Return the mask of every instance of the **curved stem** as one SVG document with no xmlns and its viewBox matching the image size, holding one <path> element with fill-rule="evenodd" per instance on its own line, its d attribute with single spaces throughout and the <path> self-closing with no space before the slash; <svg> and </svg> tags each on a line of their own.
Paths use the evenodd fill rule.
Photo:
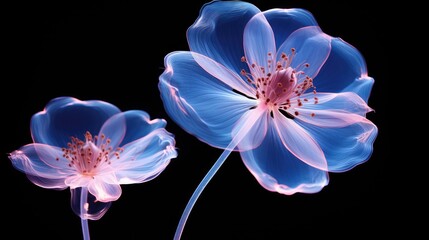
<svg viewBox="0 0 429 240">
<path fill-rule="evenodd" d="M 207 185 L 214 175 L 222 165 L 230 154 L 232 150 L 229 150 L 229 148 L 226 148 L 215 163 L 209 171 L 202 180 L 194 192 L 187 204 L 183 213 L 181 217 L 174 236 L 174 240 L 179 240 L 181 237 L 185 224 L 194 205 L 201 193 Z"/>
<path fill-rule="evenodd" d="M 234 137 L 226 148 L 209 171 L 202 180 L 198 186 L 189 200 L 183 212 L 178 225 L 173 240 L 180 240 L 185 225 L 190 213 L 198 198 L 202 192 L 214 175 L 219 169 L 233 150 L 235 149 L 238 144 L 249 132 L 257 121 L 258 121 L 263 117 L 266 112 L 264 107 L 259 106 L 255 109 L 245 114 L 237 121 L 236 126 L 237 131 L 234 132 Z"/>
<path fill-rule="evenodd" d="M 87 210 L 85 205 L 87 205 L 87 196 L 88 192 L 86 188 L 84 187 L 82 187 L 81 191 L 80 202 L 81 204 L 80 208 L 81 222 L 83 237 L 84 240 L 90 240 L 89 229 L 88 225 L 88 221 L 85 217 Z"/>
</svg>

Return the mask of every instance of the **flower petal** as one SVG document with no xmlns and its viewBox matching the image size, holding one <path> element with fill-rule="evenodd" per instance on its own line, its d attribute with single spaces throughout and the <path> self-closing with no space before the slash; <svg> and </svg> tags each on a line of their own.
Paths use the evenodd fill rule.
<svg viewBox="0 0 429 240">
<path fill-rule="evenodd" d="M 368 160 L 372 153 L 373 149 L 373 144 L 377 135 L 378 131 L 377 127 L 370 121 L 364 118 L 360 118 L 360 120 L 353 124 L 341 127 L 329 128 L 330 127 L 323 128 L 305 123 L 298 120 L 298 124 L 306 130 L 319 144 L 325 155 L 328 165 L 329 172 L 343 172 L 348 170 L 359 164 L 360 164 Z"/>
<path fill-rule="evenodd" d="M 275 191 L 283 194 L 290 195 L 298 192 L 305 193 L 312 193 L 319 192 L 322 188 L 328 184 L 328 176 L 327 172 L 314 168 L 295 157 L 292 153 L 287 150 L 278 135 L 278 131 L 271 120 L 265 138 L 259 147 L 248 151 L 244 151 L 240 152 L 243 160 L 246 166 L 264 188 L 270 191 Z"/>
<path fill-rule="evenodd" d="M 60 148 L 42 144 L 35 143 L 33 144 L 26 145 L 11 153 L 9 157 L 14 167 L 19 170 L 27 174 L 28 178 L 35 184 L 41 187 L 55 189 L 63 189 L 68 188 L 64 181 L 68 176 L 76 174 L 75 169 L 69 166 L 69 161 L 63 157 L 63 153 Z"/>
<path fill-rule="evenodd" d="M 267 129 L 268 119 L 269 117 L 268 112 L 265 107 L 261 107 L 261 104 L 257 108 L 247 111 L 238 121 L 234 127 L 232 131 L 232 137 L 238 141 L 238 143 L 233 145 L 238 147 L 239 151 L 244 151 L 248 150 L 253 149 L 259 146 L 265 137 Z"/>
<path fill-rule="evenodd" d="M 243 31 L 248 21 L 256 14 L 260 12 L 258 8 L 251 4 L 246 2 L 236 1 L 213 1 L 204 5 L 199 16 L 193 25 L 188 29 L 187 34 L 189 45 L 192 52 L 197 52 L 210 58 L 236 72 L 240 72 L 246 65 L 239 60 L 244 56 L 243 45 Z"/>
<path fill-rule="evenodd" d="M 103 202 L 107 202 L 116 201 L 120 196 L 122 192 L 121 188 L 114 173 L 103 173 L 95 176 L 94 176 L 93 180 L 89 182 L 88 187 L 88 191 L 95 197 L 97 201 Z"/>
<path fill-rule="evenodd" d="M 246 60 L 253 75 L 260 77 L 266 77 L 267 74 L 272 72 L 275 67 L 274 57 L 276 53 L 276 45 L 273 31 L 263 13 L 258 13 L 248 22 L 244 30 L 243 42 Z M 252 67 L 253 65 L 258 67 Z"/>
<path fill-rule="evenodd" d="M 344 127 L 359 122 L 366 121 L 365 117 L 366 113 L 372 110 L 372 109 L 368 107 L 365 101 L 356 94 L 352 92 L 348 92 L 344 93 L 325 93 L 317 94 L 318 98 L 318 104 L 304 102 L 303 107 L 294 107 L 299 112 L 299 116 L 295 117 L 302 121 L 320 127 Z M 313 94 L 303 94 L 304 99 L 307 96 L 312 97 Z"/>
<path fill-rule="evenodd" d="M 205 71 L 195 60 L 190 52 L 173 52 L 166 56 L 165 61 L 166 68 L 164 72 L 160 77 L 159 87 L 164 106 L 170 117 L 185 130 L 207 143 L 213 146 L 224 148 L 231 142 L 231 131 L 235 124 L 241 116 L 252 107 L 257 105 L 257 101 L 234 92 L 232 88 Z"/>
<path fill-rule="evenodd" d="M 287 118 L 278 111 L 273 111 L 274 121 L 274 125 L 281 140 L 286 148 L 296 157 L 302 161 L 315 168 L 327 171 L 327 165 L 325 157 L 323 151 L 315 140 L 301 127 L 293 120 Z"/>
<path fill-rule="evenodd" d="M 278 49 L 291 33 L 300 28 L 310 26 L 319 26 L 315 19 L 311 13 L 303 9 L 292 8 L 290 9 L 271 9 L 263 12 L 273 31 L 275 36 L 276 48 Z"/>
<path fill-rule="evenodd" d="M 149 114 L 143 111 L 137 110 L 132 110 L 116 114 L 107 120 L 102 127 L 99 133 L 99 135 L 103 134 L 111 139 L 110 146 L 115 150 L 118 146 L 122 146 L 126 144 L 142 137 L 146 135 L 156 129 L 166 127 L 166 121 L 162 119 L 155 119 L 151 120 Z"/>
<path fill-rule="evenodd" d="M 65 180 L 66 185 L 70 187 L 71 189 L 83 187 L 87 187 L 92 179 L 92 177 L 90 176 L 84 176 L 80 174 L 76 175 L 73 175 L 69 177 Z"/>
<path fill-rule="evenodd" d="M 44 111 L 42 111 L 34 115 L 31 120 L 31 131 L 34 142 L 41 143 L 61 147 L 66 147 L 72 136 L 81 139 L 83 138 L 86 131 L 88 131 L 93 134 L 98 133 L 101 127 L 106 120 L 113 115 L 121 111 L 118 108 L 106 102 L 93 100 L 91 101 L 81 101 L 77 99 L 69 97 L 60 97 L 52 100 L 48 103 Z"/>
<path fill-rule="evenodd" d="M 332 47 L 331 52 L 327 60 L 317 76 L 313 81 L 319 92 L 344 92 L 351 91 L 356 93 L 367 102 L 374 82 L 374 79 L 367 75 L 367 69 L 365 61 L 363 57 L 357 49 L 339 38 L 332 38 Z"/>
<path fill-rule="evenodd" d="M 304 70 L 305 74 L 301 74 L 298 81 L 305 79 L 305 75 L 314 79 L 324 64 L 330 53 L 331 49 L 331 37 L 323 33 L 319 27 L 315 26 L 307 26 L 309 27 L 304 27 L 297 30 L 290 35 L 278 49 L 277 58 L 279 61 L 283 52 L 290 58 L 293 58 L 291 65 L 297 72 Z M 294 54 L 292 48 L 296 50 Z M 306 68 L 306 63 L 310 64 Z"/>
<path fill-rule="evenodd" d="M 114 159 L 111 165 L 116 171 L 116 176 L 120 184 L 125 184 L 140 183 L 148 181 L 154 178 L 160 174 L 170 162 L 170 159 L 177 157 L 177 153 L 175 149 L 175 141 L 173 135 L 162 128 L 154 130 L 145 136 L 127 144 L 128 145 L 123 146 L 124 150 L 119 159 Z"/>
<path fill-rule="evenodd" d="M 209 58 L 197 53 L 191 52 L 194 59 L 205 71 L 232 88 L 246 95 L 251 97 L 256 95 L 256 90 L 248 84 L 241 79 L 238 75 L 220 64 Z"/>
<path fill-rule="evenodd" d="M 92 194 L 88 193 L 87 201 L 88 205 L 88 210 L 87 210 L 85 215 L 83 217 L 81 214 L 81 198 L 80 200 L 81 192 L 81 188 L 74 188 L 76 189 L 71 189 L 71 206 L 74 213 L 79 216 L 83 219 L 97 220 L 101 218 L 107 211 L 110 207 L 111 206 L 111 202 L 106 202 L 96 201 L 96 199 Z"/>
</svg>

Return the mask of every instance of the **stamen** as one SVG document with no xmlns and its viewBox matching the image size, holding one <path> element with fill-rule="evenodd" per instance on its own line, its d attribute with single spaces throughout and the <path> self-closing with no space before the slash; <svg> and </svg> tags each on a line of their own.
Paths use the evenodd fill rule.
<svg viewBox="0 0 429 240">
<path fill-rule="evenodd" d="M 256 89 L 255 94 L 256 99 L 261 99 L 260 104 L 266 104 L 270 112 L 270 116 L 274 118 L 274 111 L 278 110 L 289 119 L 293 119 L 301 113 L 294 108 L 302 107 L 308 104 L 317 104 L 319 101 L 316 95 L 317 91 L 313 83 L 313 79 L 308 75 L 306 75 L 306 71 L 310 66 L 309 62 L 304 61 L 298 64 L 291 65 L 297 52 L 296 48 L 290 48 L 289 55 L 283 51 L 279 56 L 268 51 L 266 63 L 260 63 L 254 62 L 250 65 L 244 55 L 241 59 L 242 62 L 246 62 L 250 67 L 250 73 L 243 69 L 240 71 L 241 75 L 245 76 L 243 80 Z M 311 88 L 314 95 L 314 101 L 311 101 L 309 97 L 302 98 Z M 255 100 L 255 98 L 250 97 L 234 89 L 233 92 Z M 251 106 L 249 110 L 256 108 L 258 106 Z M 310 113 L 311 117 L 315 117 L 315 113 Z M 265 65 L 258 65 L 260 64 L 267 64 Z"/>
<path fill-rule="evenodd" d="M 81 174 L 86 175 L 93 177 L 96 173 L 96 169 L 100 167 L 103 159 L 110 164 L 110 156 L 113 149 L 110 145 L 111 139 L 107 138 L 104 134 L 97 136 L 97 135 L 93 137 L 89 131 L 84 134 L 85 142 L 75 137 L 71 137 L 71 142 L 67 143 L 68 148 L 63 148 L 61 149 L 63 153 L 62 157 L 69 161 L 68 166 L 71 167 L 75 167 Z M 118 148 L 118 150 L 113 153 L 116 159 L 120 159 L 120 154 L 123 150 L 122 148 Z M 56 161 L 60 161 L 60 157 L 56 157 Z M 99 139 L 102 141 L 95 145 Z"/>
</svg>

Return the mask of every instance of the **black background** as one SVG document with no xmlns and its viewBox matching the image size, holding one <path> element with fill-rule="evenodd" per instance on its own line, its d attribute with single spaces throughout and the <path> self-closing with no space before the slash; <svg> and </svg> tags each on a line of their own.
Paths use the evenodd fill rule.
<svg viewBox="0 0 429 240">
<path fill-rule="evenodd" d="M 107 2 L 90 2 L 61 1 L 57 2 L 17 4 L 5 9 L 11 16 L 5 23 L 9 31 L 3 37 L 12 41 L 4 47 L 13 52 L 7 56 L 6 71 L 13 73 L 3 78 L 2 115 L 4 132 L 1 151 L 2 215 L 6 222 L 2 224 L 0 234 L 6 236 L 13 234 L 19 238 L 50 239 L 81 239 L 80 219 L 70 209 L 70 190 L 58 191 L 39 188 L 29 181 L 24 174 L 14 169 L 7 158 L 8 153 L 31 141 L 29 122 L 32 115 L 42 110 L 48 101 L 58 96 L 72 96 L 82 100 L 99 99 L 115 104 L 122 110 L 141 109 L 146 111 L 154 118 L 163 118 L 168 121 L 167 130 L 175 134 L 179 155 L 160 176 L 147 183 L 122 186 L 123 194 L 112 206 L 104 217 L 97 221 L 90 221 L 89 226 L 92 239 L 172 239 L 180 216 L 193 190 L 222 152 L 209 146 L 183 131 L 166 115 L 160 98 L 157 83 L 164 66 L 163 59 L 167 53 L 177 50 L 188 50 L 185 31 L 196 19 L 202 6 L 206 1 L 175 1 L 171 3 L 165 1 Z M 345 173 L 330 174 L 330 184 L 317 194 L 297 194 L 289 196 L 267 191 L 260 186 L 243 164 L 238 153 L 233 153 L 212 180 L 195 205 L 185 228 L 183 239 L 296 239 L 292 237 L 324 236 L 340 238 L 394 234 L 402 229 L 394 227 L 398 209 L 392 210 L 394 193 L 389 186 L 392 180 L 391 164 L 388 153 L 389 141 L 387 121 L 388 83 L 387 33 L 384 28 L 387 21 L 384 13 L 386 9 L 370 5 L 370 1 L 250 1 L 261 9 L 299 7 L 311 11 L 326 34 L 340 37 L 360 50 L 366 59 L 369 75 L 375 78 L 375 84 L 368 104 L 377 111 L 367 115 L 380 129 L 371 160 Z"/>
</svg>

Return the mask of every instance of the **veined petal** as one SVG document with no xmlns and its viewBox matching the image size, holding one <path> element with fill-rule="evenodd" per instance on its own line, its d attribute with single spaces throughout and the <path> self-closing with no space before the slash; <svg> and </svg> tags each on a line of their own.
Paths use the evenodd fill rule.
<svg viewBox="0 0 429 240">
<path fill-rule="evenodd" d="M 365 118 L 366 113 L 373 110 L 367 106 L 366 102 L 355 93 L 351 92 L 346 92 L 342 93 L 317 93 L 319 104 L 306 103 L 301 107 L 295 108 L 300 114 L 295 118 L 298 124 L 304 128 L 320 146 L 325 155 L 328 165 L 329 171 L 338 172 L 345 171 L 369 159 L 372 152 L 372 146 L 377 134 L 377 129 L 375 125 Z M 312 93 L 303 95 L 304 98 L 307 95 L 312 95 Z"/>
<path fill-rule="evenodd" d="M 256 14 L 260 12 L 258 8 L 251 4 L 246 2 L 236 1 L 213 1 L 204 5 L 200 12 L 199 16 L 193 25 L 187 30 L 187 37 L 191 51 L 197 52 L 210 58 L 232 70 L 238 73 L 247 66 L 239 60 L 244 56 L 243 45 L 243 35 L 244 29 L 248 21 Z"/>
<path fill-rule="evenodd" d="M 280 60 L 283 53 L 285 53 L 289 58 L 293 58 L 290 65 L 298 72 L 303 70 L 305 74 L 300 75 L 298 82 L 306 77 L 315 78 L 319 71 L 321 69 L 329 55 L 331 50 L 331 37 L 323 33 L 319 27 L 315 26 L 307 26 L 309 27 L 304 27 L 297 30 L 290 35 L 279 48 L 277 54 L 277 59 Z M 291 49 L 296 49 L 294 54 Z M 305 64 L 309 64 L 306 67 Z"/>
<path fill-rule="evenodd" d="M 356 93 L 367 102 L 374 82 L 374 79 L 367 75 L 367 69 L 365 61 L 360 52 L 355 48 L 341 39 L 339 38 L 333 38 L 331 43 L 332 47 L 330 54 L 324 65 L 317 76 L 314 80 L 314 84 L 319 92 L 346 92 L 350 91 Z"/>
<path fill-rule="evenodd" d="M 274 119 L 273 121 L 279 137 L 286 148 L 296 157 L 307 164 L 313 167 L 326 171 L 328 168 L 324 154 L 322 150 L 316 141 L 301 127 L 293 120 L 291 120 L 282 115 L 279 111 L 273 111 Z"/>
<path fill-rule="evenodd" d="M 73 175 L 69 177 L 65 180 L 66 185 L 70 187 L 71 189 L 83 187 L 87 187 L 92 179 L 92 177 L 90 176 L 83 176 L 80 174 L 76 174 L 78 175 Z"/>
<path fill-rule="evenodd" d="M 95 176 L 94 176 L 93 180 L 89 182 L 88 187 L 88 191 L 95 197 L 97 201 L 104 202 L 109 202 L 117 200 L 120 196 L 122 192 L 121 188 L 114 173 L 103 173 Z"/>
<path fill-rule="evenodd" d="M 175 141 L 173 135 L 169 133 L 163 128 L 159 128 L 154 130 L 146 136 L 129 143 L 123 147 L 124 151 L 120 156 L 120 158 L 112 161 L 112 166 L 116 172 L 116 176 L 120 184 L 125 184 L 140 183 L 148 181 L 154 178 L 160 174 L 170 162 L 170 159 L 175 158 L 177 154 L 175 147 Z"/>
<path fill-rule="evenodd" d="M 67 147 L 67 143 L 70 141 L 70 137 L 75 137 L 82 139 L 87 130 L 88 131 L 93 134 L 98 133 L 104 122 L 113 115 L 120 112 L 118 108 L 106 102 L 94 100 L 90 101 L 81 101 L 77 99 L 69 97 L 62 97 L 53 99 L 49 102 L 44 110 L 34 115 L 31 120 L 31 131 L 34 142 L 41 143 L 61 147 Z"/>
<path fill-rule="evenodd" d="M 232 138 L 238 139 L 238 143 L 237 146 L 240 151 L 244 151 L 248 150 L 253 149 L 259 146 L 265 137 L 266 134 L 269 115 L 265 107 L 261 107 L 261 104 L 257 108 L 247 111 L 237 122 L 232 131 Z M 239 136 L 240 133 L 243 136 Z"/>
<path fill-rule="evenodd" d="M 310 124 L 302 121 L 298 118 L 297 123 L 317 142 L 324 153 L 328 166 L 329 172 L 341 172 L 346 171 L 368 160 L 373 150 L 373 144 L 377 135 L 378 131 L 377 127 L 371 122 L 363 117 L 359 117 L 355 115 L 355 121 L 348 125 L 340 125 L 337 127 L 333 127 L 329 124 L 325 127 Z"/>
<path fill-rule="evenodd" d="M 146 135 L 156 129 L 166 127 L 166 121 L 162 119 L 155 119 L 151 120 L 149 114 L 143 111 L 137 110 L 132 110 L 130 111 L 122 112 L 114 115 L 105 122 L 100 131 L 99 135 L 103 134 L 110 138 L 111 140 L 110 146 L 115 150 L 118 146 L 122 146 L 126 144 L 142 137 Z"/>
<path fill-rule="evenodd" d="M 301 114 L 296 117 L 305 122 L 322 127 L 341 127 L 349 125 L 362 120 L 368 112 L 373 110 L 367 105 L 365 101 L 356 94 L 352 92 L 346 92 L 344 93 L 320 93 L 316 94 L 318 103 L 316 104 L 311 100 L 307 102 L 304 101 L 302 107 L 293 107 Z M 302 98 L 307 99 L 311 99 L 315 95 L 312 93 L 302 95 Z"/>
<path fill-rule="evenodd" d="M 207 143 L 213 146 L 224 148 L 231 142 L 231 132 L 234 125 L 241 116 L 252 107 L 257 105 L 256 99 L 251 99 L 233 91 L 231 87 L 226 84 L 205 71 L 195 60 L 191 52 L 173 52 L 166 56 L 165 61 L 166 68 L 164 72 L 160 77 L 159 87 L 164 106 L 170 117 L 185 130 Z"/>
<path fill-rule="evenodd" d="M 66 189 L 65 179 L 69 176 L 76 174 L 75 168 L 69 167 L 69 161 L 63 157 L 63 153 L 60 148 L 42 144 L 35 143 L 33 144 L 26 145 L 11 153 L 9 157 L 14 167 L 27 174 L 28 178 L 35 184 L 41 187 L 56 189 Z"/>
<path fill-rule="evenodd" d="M 328 184 L 328 176 L 327 172 L 312 167 L 296 157 L 285 148 L 284 144 L 279 137 L 278 132 L 272 121 L 269 121 L 266 136 L 261 144 L 256 148 L 249 151 L 244 151 L 240 152 L 243 160 L 246 166 L 262 186 L 268 190 L 278 192 L 283 194 L 290 195 L 298 192 L 305 193 L 312 193 L 319 192 L 322 188 Z"/>
<path fill-rule="evenodd" d="M 275 41 L 274 34 L 268 22 L 263 13 L 259 13 L 252 17 L 247 24 L 244 30 L 244 35 L 243 40 L 245 55 L 248 64 L 251 72 L 255 75 L 259 77 L 266 77 L 268 73 L 271 73 L 275 67 L 276 63 L 275 64 L 276 45 Z M 257 67 L 252 67 L 254 65 Z"/>
<path fill-rule="evenodd" d="M 85 215 L 83 217 L 80 210 L 82 204 L 81 203 L 80 199 L 81 195 L 81 188 L 74 188 L 76 189 L 71 189 L 71 206 L 74 213 L 79 216 L 83 219 L 97 220 L 101 218 L 107 211 L 110 207 L 111 206 L 111 202 L 106 202 L 96 201 L 96 198 L 90 193 L 88 193 L 87 201 L 88 205 L 87 206 L 88 208 Z"/>
<path fill-rule="evenodd" d="M 263 12 L 273 31 L 275 36 L 276 48 L 278 49 L 291 33 L 300 28 L 310 26 L 319 26 L 315 19 L 311 13 L 303 9 L 292 8 L 290 9 L 271 9 Z"/>
<path fill-rule="evenodd" d="M 233 72 L 220 64 L 209 58 L 198 53 L 192 52 L 192 55 L 197 63 L 208 73 L 219 80 L 223 82 L 230 87 L 250 97 L 256 96 L 256 90 L 248 84 L 243 81 L 237 73 Z"/>
</svg>

